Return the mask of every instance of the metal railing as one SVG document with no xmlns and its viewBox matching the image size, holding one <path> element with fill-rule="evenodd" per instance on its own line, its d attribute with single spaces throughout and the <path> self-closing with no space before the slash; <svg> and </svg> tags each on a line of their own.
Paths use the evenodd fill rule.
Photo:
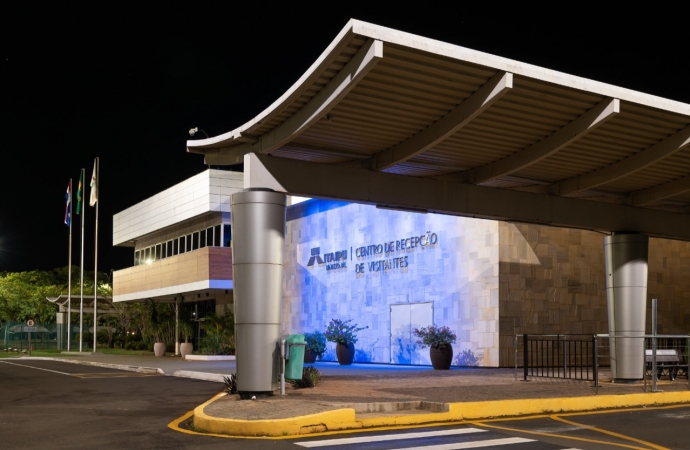
<svg viewBox="0 0 690 450">
<path fill-rule="evenodd" d="M 517 380 L 520 343 L 522 347 L 522 358 L 523 380 L 527 381 L 529 377 L 541 377 L 586 380 L 593 381 L 597 379 L 597 366 L 595 362 L 597 358 L 597 348 L 596 335 L 591 335 L 535 334 L 531 335 L 515 335 L 515 356 L 516 378 Z"/>
<path fill-rule="evenodd" d="M 644 366 L 639 380 L 622 380 L 626 382 L 642 381 L 645 393 L 649 390 L 648 383 L 651 379 L 651 392 L 657 392 L 657 380 L 662 379 L 672 382 L 684 376 L 687 380 L 687 388 L 690 389 L 690 379 L 688 367 L 688 349 L 690 345 L 690 335 L 658 335 L 616 336 L 608 334 L 587 335 L 583 334 L 567 335 L 559 334 L 549 335 L 539 334 L 527 335 L 515 335 L 515 377 L 517 381 L 521 369 L 523 381 L 527 381 L 530 377 L 559 378 L 586 381 L 592 381 L 597 393 L 599 389 L 602 379 L 613 383 L 621 381 L 614 378 L 611 362 L 616 358 L 612 351 L 618 341 L 620 346 L 626 346 L 622 343 L 631 339 L 640 341 L 634 348 L 639 348 L 642 353 L 639 360 Z"/>
<path fill-rule="evenodd" d="M 33 328 L 29 327 L 23 322 L 0 322 L 0 351 L 7 352 L 24 353 L 30 350 L 47 349 L 52 349 L 56 348 L 56 328 L 55 324 L 36 324 Z M 30 332 L 26 330 L 34 330 Z"/>
</svg>

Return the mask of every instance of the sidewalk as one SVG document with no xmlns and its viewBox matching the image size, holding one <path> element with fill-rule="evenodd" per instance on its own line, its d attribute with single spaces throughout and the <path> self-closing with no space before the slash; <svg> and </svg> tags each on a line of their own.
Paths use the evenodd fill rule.
<svg viewBox="0 0 690 450">
<path fill-rule="evenodd" d="M 321 372 L 321 380 L 314 389 L 294 389 L 286 383 L 286 396 L 276 396 L 255 400 L 239 400 L 237 396 L 218 396 L 195 409 L 193 419 L 195 428 L 209 432 L 245 436 L 269 435 L 278 436 L 348 429 L 481 419 L 493 417 L 591 410 L 620 407 L 639 407 L 657 404 L 690 403 L 690 392 L 687 378 L 679 378 L 674 381 L 660 380 L 657 387 L 664 392 L 645 393 L 642 382 L 635 384 L 617 384 L 601 379 L 598 395 L 591 381 L 539 378 L 522 381 L 520 372 L 516 381 L 515 369 L 454 368 L 448 371 L 436 371 L 427 366 L 419 367 L 360 364 L 344 366 L 329 362 L 311 364 Z M 64 356 L 57 359 L 142 371 L 152 371 L 164 374 L 222 382 L 223 377 L 235 373 L 235 362 L 185 361 L 178 357 L 154 357 L 89 354 L 82 356 Z M 225 387 L 219 384 L 219 393 Z"/>
</svg>

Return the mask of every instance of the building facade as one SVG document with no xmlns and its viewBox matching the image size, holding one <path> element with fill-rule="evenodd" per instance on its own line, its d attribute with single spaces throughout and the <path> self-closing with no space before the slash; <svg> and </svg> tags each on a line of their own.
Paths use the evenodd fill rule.
<svg viewBox="0 0 690 450">
<path fill-rule="evenodd" d="M 230 213 L 229 199 L 231 194 L 242 190 L 242 173 L 216 170 L 206 170 L 113 216 L 113 245 L 133 248 L 132 266 L 113 273 L 113 302 L 143 301 L 149 298 L 164 302 L 180 300 L 187 302 L 205 302 L 202 313 L 209 312 L 223 313 L 224 308 L 231 306 L 233 288 Z"/>
<path fill-rule="evenodd" d="M 358 333 L 355 362 L 430 365 L 428 351 L 415 343 L 413 329 L 433 324 L 449 326 L 457 336 L 453 362 L 454 366 L 513 367 L 516 334 L 591 334 L 608 332 L 603 241 L 605 234 L 590 231 L 385 209 L 362 204 L 313 199 L 298 203 L 294 201 L 287 207 L 281 332 L 287 334 L 325 330 L 331 319 L 351 320 L 364 329 Z M 133 248 L 133 266 L 114 273 L 113 301 L 142 301 L 150 297 L 160 301 L 183 300 L 203 307 L 203 311 L 220 312 L 233 307 L 230 195 L 242 190 L 242 174 L 209 169 L 114 216 L 114 244 Z M 685 275 L 690 267 L 690 242 L 650 239 L 648 298 L 659 298 L 659 333 L 687 333 L 690 320 L 690 283 Z M 330 343 L 323 360 L 336 361 L 334 344 Z"/>
</svg>

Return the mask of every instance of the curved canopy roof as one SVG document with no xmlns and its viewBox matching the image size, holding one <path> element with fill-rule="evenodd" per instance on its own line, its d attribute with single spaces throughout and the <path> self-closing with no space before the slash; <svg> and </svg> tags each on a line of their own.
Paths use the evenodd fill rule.
<svg viewBox="0 0 690 450">
<path fill-rule="evenodd" d="M 415 188 L 446 196 L 450 185 L 469 204 L 472 193 L 483 193 L 474 202 L 487 201 L 495 190 L 533 195 L 507 195 L 508 203 L 536 211 L 511 214 L 509 205 L 493 212 L 467 206 L 451 206 L 452 198 L 445 198 L 443 204 L 433 201 L 396 201 L 393 194 L 387 197 L 368 193 L 342 193 L 327 189 L 320 193 L 297 182 L 282 182 L 284 190 L 294 194 L 342 198 L 348 200 L 458 214 L 614 231 L 632 229 L 659 236 L 690 239 L 687 213 L 690 197 L 690 105 L 433 40 L 352 19 L 312 66 L 284 95 L 248 123 L 215 138 L 187 141 L 188 152 L 204 153 L 207 165 L 241 164 L 245 154 L 253 153 L 268 167 L 328 169 L 325 176 L 335 177 L 339 173 L 394 185 L 402 180 L 394 177 L 372 178 L 371 172 L 401 176 Z M 571 209 L 593 217 L 604 213 L 627 217 L 623 220 L 602 217 L 600 221 L 558 218 L 556 212 L 540 213 L 544 208 Z M 596 201 L 598 206 L 588 211 L 587 203 L 566 201 L 562 198 Z M 650 225 L 655 220 L 671 222 L 672 229 Z"/>
</svg>

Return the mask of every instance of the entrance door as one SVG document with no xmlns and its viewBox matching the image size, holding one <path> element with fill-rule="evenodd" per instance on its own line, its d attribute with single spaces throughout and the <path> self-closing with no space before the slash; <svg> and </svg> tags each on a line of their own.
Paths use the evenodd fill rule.
<svg viewBox="0 0 690 450">
<path fill-rule="evenodd" d="M 428 349 L 420 349 L 418 345 L 414 343 L 416 339 L 413 334 L 413 329 L 429 326 L 433 324 L 433 303 L 428 302 L 426 303 L 398 304 L 391 305 L 391 356 L 390 363 L 395 364 L 426 365 L 432 364 L 430 362 Z"/>
</svg>

